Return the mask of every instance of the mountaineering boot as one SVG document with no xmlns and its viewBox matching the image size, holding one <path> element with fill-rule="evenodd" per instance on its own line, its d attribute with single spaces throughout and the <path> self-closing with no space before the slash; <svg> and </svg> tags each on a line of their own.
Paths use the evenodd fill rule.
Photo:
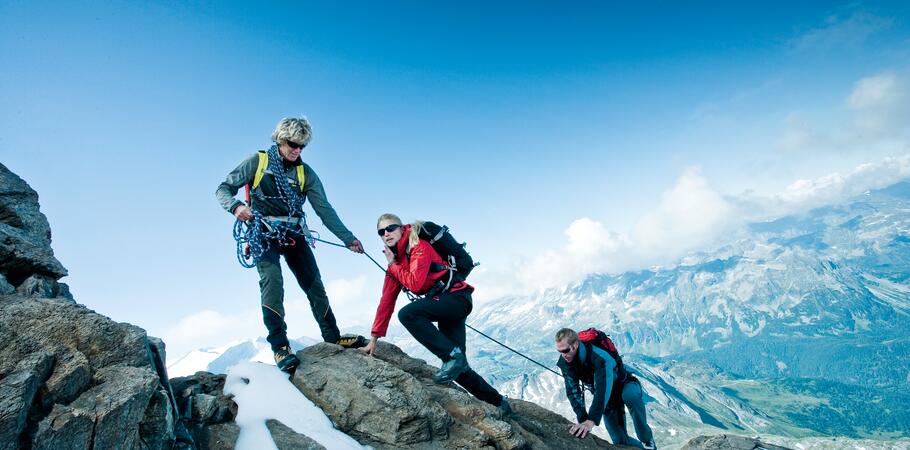
<svg viewBox="0 0 910 450">
<path fill-rule="evenodd" d="M 513 414 L 513 411 L 510 404 L 505 396 L 503 396 L 502 401 L 498 409 L 499 411 L 499 419 L 504 419 L 509 416 Z"/>
<path fill-rule="evenodd" d="M 277 367 L 282 371 L 288 373 L 292 372 L 300 363 L 299 359 L 292 353 L 289 346 L 284 346 L 274 352 L 274 356 Z"/>
<path fill-rule="evenodd" d="M 646 450 L 656 450 L 656 446 L 653 440 L 649 441 L 643 442 L 643 448 Z"/>
<path fill-rule="evenodd" d="M 434 376 L 434 382 L 439 383 L 445 383 L 453 380 L 470 368 L 469 367 L 466 357 L 462 351 L 457 347 L 455 347 L 450 354 L 450 359 L 444 363 L 438 372 Z"/>
<path fill-rule="evenodd" d="M 368 343 L 367 339 L 361 335 L 351 334 L 345 334 L 340 337 L 336 343 L 341 346 L 347 348 L 358 348 L 365 347 Z"/>
</svg>

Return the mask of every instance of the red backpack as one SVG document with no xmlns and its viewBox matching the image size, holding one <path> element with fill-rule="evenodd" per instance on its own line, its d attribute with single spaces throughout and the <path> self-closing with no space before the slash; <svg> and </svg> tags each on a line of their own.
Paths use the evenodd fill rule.
<svg viewBox="0 0 910 450">
<path fill-rule="evenodd" d="M 609 335 L 605 334 L 604 332 L 594 328 L 590 328 L 578 333 L 579 341 L 591 343 L 609 352 L 609 353 L 619 355 L 617 350 Z"/>
<path fill-rule="evenodd" d="M 595 328 L 589 328 L 578 333 L 578 337 L 579 341 L 591 344 L 605 350 L 615 360 L 619 375 L 618 379 L 624 382 L 627 374 L 623 365 L 622 359 L 609 335 Z"/>
</svg>

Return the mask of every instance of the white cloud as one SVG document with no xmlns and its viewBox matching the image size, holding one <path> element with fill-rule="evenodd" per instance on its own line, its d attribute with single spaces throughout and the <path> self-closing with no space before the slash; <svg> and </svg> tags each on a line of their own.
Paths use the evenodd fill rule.
<svg viewBox="0 0 910 450">
<path fill-rule="evenodd" d="M 809 30 L 791 40 L 791 49 L 800 52 L 826 52 L 843 49 L 857 49 L 862 47 L 871 36 L 883 30 L 890 28 L 893 23 L 893 19 L 876 16 L 866 12 L 858 11 L 846 17 L 835 15 L 828 16 L 823 25 Z"/>
<path fill-rule="evenodd" d="M 910 84 L 910 76 L 906 73 L 887 71 L 863 78 L 857 81 L 844 101 L 846 118 L 839 124 L 826 130 L 814 125 L 802 114 L 794 112 L 787 116 L 783 133 L 777 142 L 780 148 L 789 151 L 815 150 L 828 152 L 833 151 L 867 151 L 878 148 L 890 148 L 906 146 L 906 138 L 910 130 L 910 96 L 907 88 Z"/>
<path fill-rule="evenodd" d="M 854 114 L 854 122 L 857 132 L 861 133 L 868 138 L 887 138 L 902 134 L 907 129 L 910 118 L 910 99 L 907 94 L 907 88 L 908 80 L 893 72 L 887 72 L 861 79 L 856 83 L 853 91 L 847 100 L 847 106 Z"/>
<path fill-rule="evenodd" d="M 510 294 L 521 294 L 576 281 L 591 273 L 613 273 L 675 263 L 687 253 L 709 247 L 747 223 L 769 219 L 844 200 L 869 190 L 885 187 L 910 177 L 910 154 L 887 158 L 877 163 L 863 164 L 846 173 L 833 173 L 815 179 L 795 181 L 778 194 L 760 197 L 747 193 L 739 195 L 725 195 L 710 185 L 697 168 L 687 169 L 672 187 L 665 192 L 660 203 L 637 222 L 633 229 L 626 233 L 610 231 L 601 223 L 589 218 L 581 218 L 571 222 L 565 231 L 567 241 L 561 249 L 542 250 L 538 255 L 518 259 L 507 268 L 478 270 L 473 277 L 482 288 L 475 295 L 481 301 Z"/>
<path fill-rule="evenodd" d="M 661 203 L 652 211 L 642 217 L 631 232 L 622 233 L 606 229 L 603 224 L 589 218 L 581 218 L 572 222 L 565 231 L 567 242 L 561 250 L 546 250 L 535 256 L 518 260 L 506 271 L 488 270 L 476 274 L 477 284 L 485 288 L 476 295 L 482 300 L 516 292 L 525 292 L 565 284 L 595 272 L 615 272 L 634 269 L 667 262 L 710 242 L 736 223 L 733 219 L 735 206 L 710 186 L 696 166 L 684 172 L 673 187 L 664 193 Z"/>
<path fill-rule="evenodd" d="M 702 245 L 713 238 L 732 225 L 733 206 L 718 192 L 712 188 L 701 174 L 699 168 L 695 167 L 686 170 L 678 180 L 675 186 L 663 194 L 662 202 L 655 210 L 645 215 L 637 224 L 632 234 L 632 240 L 638 249 L 650 259 L 660 259 L 662 254 L 677 254 Z"/>
<path fill-rule="evenodd" d="M 338 279 L 332 280 L 325 284 L 327 294 L 333 307 L 339 308 L 351 305 L 357 305 L 361 303 L 366 295 L 366 276 L 361 275 L 353 279 Z M 378 291 L 375 296 L 378 298 Z"/>
<path fill-rule="evenodd" d="M 892 72 L 887 72 L 882 74 L 861 79 L 856 83 L 853 91 L 846 101 L 851 109 L 864 109 L 877 108 L 883 105 L 889 105 L 895 103 L 894 94 L 898 87 L 898 82 L 896 74 Z"/>
</svg>

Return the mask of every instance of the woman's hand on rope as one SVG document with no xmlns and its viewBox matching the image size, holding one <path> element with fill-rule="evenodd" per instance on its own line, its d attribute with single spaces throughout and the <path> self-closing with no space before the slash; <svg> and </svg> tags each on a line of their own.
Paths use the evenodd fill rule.
<svg viewBox="0 0 910 450">
<path fill-rule="evenodd" d="M 361 242 L 360 241 L 355 239 L 348 247 L 349 250 L 356 253 L 364 253 L 364 249 Z"/>
<path fill-rule="evenodd" d="M 386 256 L 387 262 L 391 264 L 395 260 L 395 256 L 394 254 L 388 246 L 383 246 L 384 255 Z"/>
<path fill-rule="evenodd" d="M 375 349 L 377 345 L 378 339 L 378 337 L 373 336 L 367 345 L 363 347 L 358 349 L 360 352 L 368 354 L 372 356 Z"/>
<path fill-rule="evenodd" d="M 252 212 L 248 206 L 244 205 L 240 205 L 235 208 L 233 213 L 235 217 L 239 220 L 246 222 L 253 218 Z"/>
</svg>

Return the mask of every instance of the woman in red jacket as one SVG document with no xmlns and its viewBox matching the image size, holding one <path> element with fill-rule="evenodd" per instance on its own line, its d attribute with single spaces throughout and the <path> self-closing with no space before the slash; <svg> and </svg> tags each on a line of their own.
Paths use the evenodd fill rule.
<svg viewBox="0 0 910 450">
<path fill-rule="evenodd" d="M 397 298 L 403 287 L 421 297 L 400 309 L 398 316 L 401 323 L 421 344 L 443 361 L 443 365 L 433 378 L 438 383 L 445 383 L 453 380 L 477 398 L 500 408 L 503 416 L 512 412 L 506 398 L 469 367 L 465 354 L 465 321 L 472 308 L 471 292 L 475 289 L 462 280 L 454 280 L 448 288 L 440 280 L 448 279 L 448 266 L 428 242 L 419 238 L 420 222 L 403 226 L 399 217 L 393 214 L 383 214 L 378 221 L 378 233 L 385 244 L 384 252 L 389 263 L 382 291 L 382 295 L 371 332 L 372 338 L 368 345 L 360 350 L 372 354 L 379 338 L 385 336 Z M 438 329 L 433 323 L 438 322 Z"/>
</svg>

